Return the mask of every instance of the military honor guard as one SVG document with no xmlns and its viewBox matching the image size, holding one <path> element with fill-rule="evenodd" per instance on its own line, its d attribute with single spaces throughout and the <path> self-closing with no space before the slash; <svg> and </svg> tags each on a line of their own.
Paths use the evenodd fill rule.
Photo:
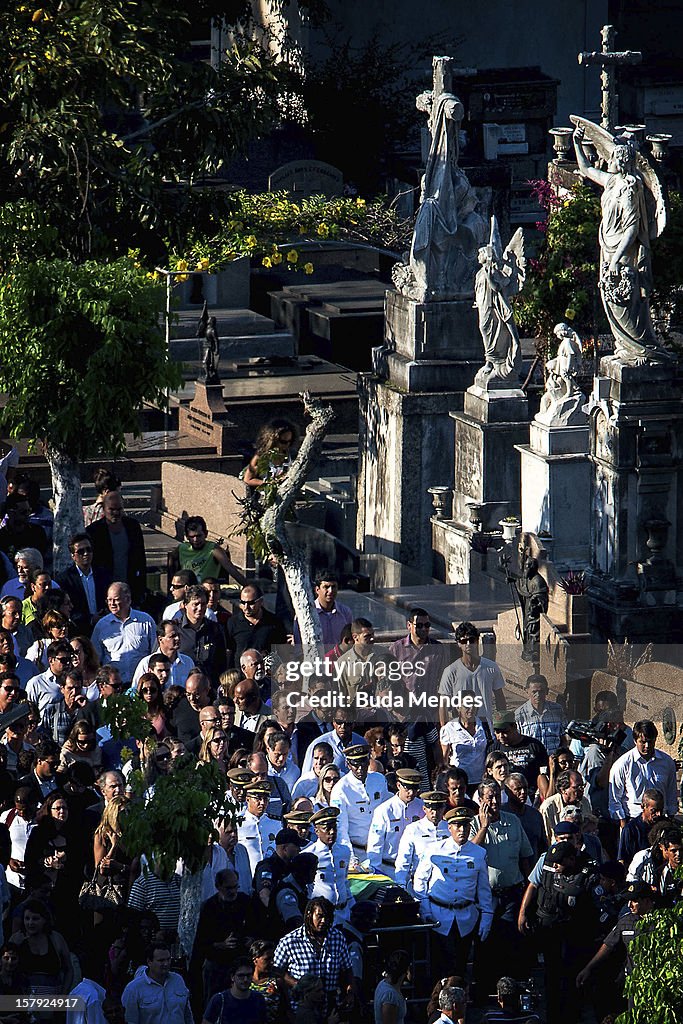
<svg viewBox="0 0 683 1024">
<path fill-rule="evenodd" d="M 342 776 L 332 789 L 330 800 L 331 805 L 339 808 L 340 812 L 338 829 L 340 838 L 351 843 L 355 857 L 362 862 L 367 856 L 367 845 L 373 813 L 376 807 L 387 799 L 389 794 L 385 778 L 381 773 L 369 771 L 370 751 L 368 744 L 362 743 L 346 747 L 343 752 L 350 770 Z"/>
<path fill-rule="evenodd" d="M 315 855 L 318 860 L 317 872 L 310 898 L 321 896 L 329 900 L 335 908 L 335 924 L 349 920 L 353 898 L 349 885 L 348 874 L 352 851 L 349 843 L 341 842 L 338 838 L 338 820 L 340 813 L 338 807 L 328 807 L 320 810 L 312 816 L 310 823 L 314 830 L 316 838 L 304 851 Z"/>
<path fill-rule="evenodd" d="M 415 769 L 404 768 L 396 770 L 397 792 L 382 803 L 373 812 L 367 843 L 367 856 L 374 871 L 394 877 L 395 863 L 400 841 L 407 825 L 418 822 L 422 817 L 424 811 L 422 801 L 417 795 L 421 785 L 421 773 Z"/>
<path fill-rule="evenodd" d="M 421 856 L 428 844 L 449 837 L 448 825 L 444 820 L 444 814 L 448 800 L 446 793 L 435 790 L 421 793 L 420 796 L 424 810 L 424 816 L 406 826 L 400 839 L 395 860 L 394 881 L 413 894 L 413 877 Z"/>
<path fill-rule="evenodd" d="M 245 788 L 246 806 L 242 822 L 238 827 L 238 841 L 246 849 L 249 859 L 252 876 L 254 876 L 258 863 L 274 853 L 277 835 L 281 829 L 281 822 L 267 816 L 266 811 L 271 794 L 271 787 L 268 779 L 248 783 Z"/>
<path fill-rule="evenodd" d="M 465 976 L 469 952 L 476 932 L 482 942 L 487 938 L 493 917 L 493 904 L 485 851 L 468 840 L 473 813 L 466 807 L 458 807 L 448 811 L 445 817 L 449 830 L 449 837 L 429 844 L 424 850 L 415 873 L 413 886 L 415 895 L 420 901 L 420 909 L 423 921 L 434 924 L 434 941 L 432 947 L 432 961 L 435 976 L 451 973 Z"/>
</svg>

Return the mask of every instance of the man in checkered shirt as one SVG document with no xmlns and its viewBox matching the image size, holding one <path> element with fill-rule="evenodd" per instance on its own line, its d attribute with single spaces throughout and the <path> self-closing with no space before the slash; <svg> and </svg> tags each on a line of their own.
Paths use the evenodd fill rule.
<svg viewBox="0 0 683 1024">
<path fill-rule="evenodd" d="M 284 936 L 277 945 L 274 956 L 274 966 L 284 971 L 284 982 L 291 990 L 292 1007 L 296 1009 L 296 983 L 304 974 L 312 974 L 321 978 L 327 999 L 328 1012 L 335 1008 L 338 989 L 342 994 L 342 1006 L 350 1006 L 353 995 L 353 979 L 349 949 L 345 938 L 336 927 L 332 927 L 335 909 L 328 899 L 317 897 L 307 903 L 303 925 Z"/>
<path fill-rule="evenodd" d="M 515 721 L 520 732 L 525 735 L 536 739 L 544 745 L 549 755 L 554 753 L 558 747 L 564 744 L 567 720 L 563 707 L 559 703 L 547 700 L 549 686 L 545 676 L 538 674 L 528 677 L 525 688 L 529 699 L 515 711 Z"/>
</svg>

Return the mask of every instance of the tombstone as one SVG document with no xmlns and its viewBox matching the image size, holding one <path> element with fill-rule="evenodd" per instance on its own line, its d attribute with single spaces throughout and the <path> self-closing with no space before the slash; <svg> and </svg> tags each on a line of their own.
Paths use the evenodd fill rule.
<svg viewBox="0 0 683 1024">
<path fill-rule="evenodd" d="M 450 91 L 453 59 L 434 58 L 434 88 L 417 99 L 417 108 L 429 114 L 430 129 L 435 129 L 423 188 L 424 200 L 418 212 L 410 259 L 395 268 L 395 288 L 385 295 L 385 344 L 373 351 L 373 374 L 363 374 L 359 380 L 360 414 L 357 545 L 366 553 L 382 554 L 432 576 L 432 551 L 429 530 L 431 496 L 427 489 L 439 485 L 452 486 L 453 462 L 453 437 L 449 414 L 462 406 L 463 394 L 482 362 L 482 345 L 472 301 L 477 248 L 488 231 L 487 218 L 481 216 L 468 181 L 457 164 L 458 129 L 463 107 Z M 450 246 L 447 223 L 437 250 L 430 247 L 429 225 L 435 220 L 446 223 L 454 212 L 449 202 L 461 202 L 465 220 L 466 246 Z M 438 210 L 439 184 L 451 198 Z M 460 201 L 451 195 L 456 185 Z"/>
<path fill-rule="evenodd" d="M 581 366 L 581 344 L 577 334 L 566 324 L 558 324 L 554 331 L 561 340 L 557 356 L 546 364 L 546 390 L 541 402 L 541 410 L 531 422 L 529 444 L 517 446 L 521 459 L 522 509 L 522 529 L 526 532 L 543 535 L 551 545 L 553 561 L 561 570 L 585 568 L 589 560 L 590 511 L 590 465 L 588 460 L 589 432 L 588 416 L 583 410 L 585 399 L 576 382 Z"/>
<path fill-rule="evenodd" d="M 306 197 L 314 195 L 323 195 L 329 197 L 341 196 L 343 192 L 343 173 L 334 166 L 322 161 L 301 159 L 289 162 L 282 165 L 270 174 L 268 181 L 268 187 L 270 191 L 285 191 L 294 196 Z"/>
</svg>

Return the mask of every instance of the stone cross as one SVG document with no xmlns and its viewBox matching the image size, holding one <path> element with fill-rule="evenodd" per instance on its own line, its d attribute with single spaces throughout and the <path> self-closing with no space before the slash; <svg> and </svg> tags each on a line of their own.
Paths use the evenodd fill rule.
<svg viewBox="0 0 683 1024">
<path fill-rule="evenodd" d="M 428 126 L 430 137 L 430 143 L 433 135 L 433 119 L 437 104 L 436 100 L 444 93 L 452 93 L 452 86 L 453 68 L 455 64 L 454 58 L 445 56 L 434 56 L 433 61 L 433 89 L 420 94 L 416 99 L 416 108 L 428 115 Z M 456 119 L 462 120 L 464 109 L 460 106 L 460 111 L 456 111 Z M 422 160 L 426 160 L 429 150 L 429 144 L 422 154 Z"/>
<path fill-rule="evenodd" d="M 603 128 L 613 132 L 618 119 L 618 96 L 616 88 L 616 67 L 637 64 L 642 61 L 642 52 L 636 51 L 614 51 L 616 31 L 613 25 L 606 25 L 601 29 L 602 51 L 582 52 L 578 54 L 578 63 L 584 65 L 597 65 L 601 67 L 601 90 L 602 94 L 601 113 L 601 124 Z"/>
</svg>

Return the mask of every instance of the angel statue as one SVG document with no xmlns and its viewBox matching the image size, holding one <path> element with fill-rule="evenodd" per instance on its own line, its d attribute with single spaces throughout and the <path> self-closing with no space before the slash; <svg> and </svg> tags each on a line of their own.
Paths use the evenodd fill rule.
<svg viewBox="0 0 683 1024">
<path fill-rule="evenodd" d="M 510 300 L 515 295 L 520 292 L 524 284 L 526 264 L 522 229 L 518 228 L 504 252 L 496 219 L 494 215 L 491 219 L 489 244 L 480 248 L 478 256 L 480 267 L 475 278 L 475 304 L 478 310 L 479 328 L 483 341 L 486 363 L 476 374 L 474 384 L 485 389 L 518 388 L 522 361 L 519 337 Z"/>
<path fill-rule="evenodd" d="M 581 366 L 582 346 L 580 338 L 576 331 L 563 321 L 554 327 L 554 333 L 560 342 L 556 356 L 546 362 L 546 377 L 545 392 L 541 399 L 540 410 L 536 417 L 537 421 L 550 426 L 567 426 L 584 425 L 587 421 L 587 415 L 581 410 L 586 398 L 578 387 L 577 378 Z"/>
<path fill-rule="evenodd" d="M 464 111 L 462 104 L 452 93 L 444 92 L 437 98 L 433 114 L 432 142 L 422 185 L 420 206 L 417 213 L 408 263 L 397 263 L 392 272 L 392 279 L 398 291 L 419 302 L 450 300 L 462 295 L 472 295 L 472 280 L 476 264 L 476 253 L 485 236 L 486 220 L 477 212 L 478 200 L 466 176 L 459 166 L 458 134 Z"/>
<path fill-rule="evenodd" d="M 599 285 L 603 304 L 615 342 L 616 359 L 627 365 L 669 361 L 676 358 L 662 346 L 655 333 L 650 314 L 649 295 L 652 284 L 651 275 L 650 242 L 661 234 L 666 224 L 666 208 L 660 182 L 654 170 L 636 148 L 628 134 L 616 137 L 606 130 L 578 116 L 570 115 L 575 126 L 574 141 L 579 173 L 602 187 L 601 209 L 602 213 L 599 235 L 600 251 Z M 608 170 L 599 169 L 591 164 L 585 147 L 591 142 Z"/>
</svg>

